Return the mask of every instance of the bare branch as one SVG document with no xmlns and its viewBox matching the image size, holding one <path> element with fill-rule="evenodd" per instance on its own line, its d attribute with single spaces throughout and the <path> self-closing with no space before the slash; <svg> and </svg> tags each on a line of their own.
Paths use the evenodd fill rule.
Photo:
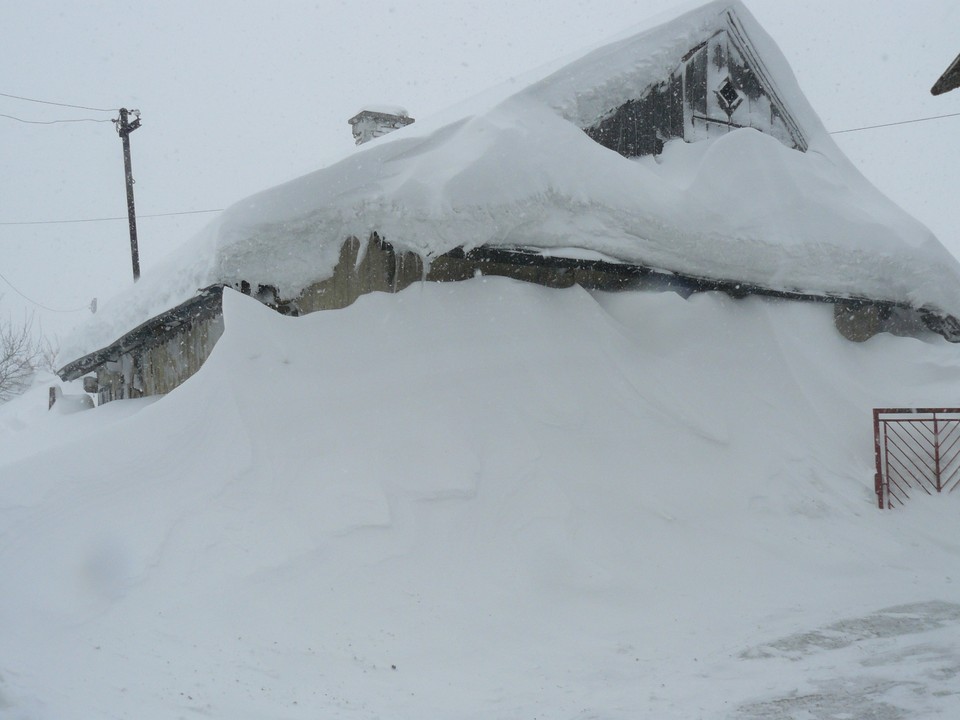
<svg viewBox="0 0 960 720">
<path fill-rule="evenodd" d="M 6 321 L 0 321 L 0 402 L 5 402 L 25 391 L 29 386 L 35 372 L 44 359 L 44 344 L 35 338 L 33 317 L 27 316 L 21 324 L 14 323 L 9 317 Z"/>
</svg>

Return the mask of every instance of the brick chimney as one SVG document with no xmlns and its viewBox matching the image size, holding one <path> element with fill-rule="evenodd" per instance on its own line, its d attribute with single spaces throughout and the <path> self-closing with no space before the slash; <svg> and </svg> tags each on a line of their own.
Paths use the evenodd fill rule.
<svg viewBox="0 0 960 720">
<path fill-rule="evenodd" d="M 413 123 L 414 119 L 409 117 L 405 109 L 396 107 L 370 106 L 363 109 L 347 121 L 351 125 L 355 143 L 359 145 Z"/>
</svg>

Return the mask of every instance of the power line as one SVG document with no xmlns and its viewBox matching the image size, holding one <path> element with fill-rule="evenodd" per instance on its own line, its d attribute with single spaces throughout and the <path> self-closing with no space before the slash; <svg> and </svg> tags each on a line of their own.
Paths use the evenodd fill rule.
<svg viewBox="0 0 960 720">
<path fill-rule="evenodd" d="M 64 224 L 98 222 L 128 220 L 126 216 L 73 219 L 30 221 L 20 221 L 0 222 L 0 226 L 22 226 L 31 225 Z M 202 210 L 196 210 L 173 212 L 139 215 L 140 218 L 151 218 L 175 216 L 220 212 L 224 209 L 204 209 Z"/>
<path fill-rule="evenodd" d="M 0 226 L 18 226 L 85 223 L 127 220 L 127 217 L 116 216 L 112 217 L 69 219 L 26 221 L 0 221 Z M 829 134 L 841 134 L 922 122 L 960 116 L 960 112 L 939 115 L 847 129 L 829 132 Z M 0 117 L 5 117 L 22 122 L 34 124 L 51 124 L 71 122 L 114 122 L 110 119 L 94 119 L 90 118 L 47 121 L 31 121 L 0 113 Z M 33 102 L 66 107 L 107 112 L 115 112 L 111 110 L 32 99 L 0 92 L 0 96 L 7 97 Z M 140 215 L 144 218 L 152 218 L 221 212 L 223 208 L 216 208 Z M 38 303 L 34 303 L 41 307 L 45 307 Z"/>
<path fill-rule="evenodd" d="M 828 134 L 840 134 L 887 127 L 923 122 L 952 117 L 960 116 L 960 112 L 952 113 L 940 115 L 881 124 L 847 129 L 836 131 L 832 131 Z"/>
<path fill-rule="evenodd" d="M 0 278 L 19 295 L 24 299 L 36 306 L 51 312 L 64 313 L 70 313 L 90 309 L 86 306 L 72 309 L 60 309 L 52 308 L 36 301 L 26 295 L 15 286 L 4 276 L 0 273 Z"/>
<path fill-rule="evenodd" d="M 64 119 L 48 121 L 41 121 L 24 119 L 10 115 L 0 113 L 0 117 L 8 118 L 22 123 L 48 125 L 63 123 L 90 122 L 95 122 L 99 123 L 104 122 L 114 122 L 110 119 L 95 119 L 91 118 L 69 119 Z"/>
<path fill-rule="evenodd" d="M 116 112 L 116 109 L 108 109 L 85 106 L 42 100 L 4 93 L 0 93 L 0 96 L 34 103 L 50 105 L 69 108 L 88 110 L 98 112 Z"/>
<path fill-rule="evenodd" d="M 836 131 L 832 131 L 828 134 L 840 134 L 921 122 L 952 117 L 960 116 L 960 112 L 882 124 L 852 128 Z M 116 109 L 109 109 L 92 107 L 37 99 L 0 92 L 0 96 L 30 102 L 55 106 L 101 112 L 116 112 Z M 81 119 L 77 120 L 37 121 L 29 121 L 7 115 L 0 115 L 6 117 L 23 122 L 38 124 L 53 124 L 63 122 L 81 122 L 85 121 L 106 122 L 110 120 Z"/>
</svg>

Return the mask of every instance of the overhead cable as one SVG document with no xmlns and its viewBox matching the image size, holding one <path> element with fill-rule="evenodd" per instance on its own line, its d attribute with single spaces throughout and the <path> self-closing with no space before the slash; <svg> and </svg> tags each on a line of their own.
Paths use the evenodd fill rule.
<svg viewBox="0 0 960 720">
<path fill-rule="evenodd" d="M 50 307 L 34 300 L 26 295 L 15 286 L 4 276 L 0 273 L 0 278 L 13 290 L 24 299 L 36 306 L 51 312 L 64 313 L 70 313 L 90 309 L 86 306 L 72 309 L 59 309 Z"/>
<path fill-rule="evenodd" d="M 32 124 L 49 125 L 63 123 L 90 122 L 95 122 L 99 123 L 104 122 L 114 122 L 110 119 L 78 118 L 80 119 L 63 119 L 48 121 L 29 120 L 5 114 L 0 113 L 0 117 L 4 117 L 23 123 Z"/>
<path fill-rule="evenodd" d="M 117 216 L 113 217 L 70 219 L 27 221 L 8 221 L 0 222 L 0 226 L 18 226 L 35 225 L 60 224 L 83 223 L 128 220 L 128 216 Z M 220 212 L 224 209 L 204 209 L 202 210 L 196 210 L 150 214 L 138 215 L 139 218 L 152 218 L 176 216 Z"/>
<path fill-rule="evenodd" d="M 0 96 L 24 101 L 55 106 L 93 111 L 98 112 L 116 112 L 116 108 L 110 109 L 99 108 L 44 100 L 31 98 L 5 93 L 0 93 Z"/>
<path fill-rule="evenodd" d="M 960 116 L 960 112 L 952 113 L 913 119 L 901 121 L 861 127 L 847 129 L 835 131 L 832 131 L 828 134 L 840 134 L 900 125 L 923 122 L 940 119 Z"/>
</svg>

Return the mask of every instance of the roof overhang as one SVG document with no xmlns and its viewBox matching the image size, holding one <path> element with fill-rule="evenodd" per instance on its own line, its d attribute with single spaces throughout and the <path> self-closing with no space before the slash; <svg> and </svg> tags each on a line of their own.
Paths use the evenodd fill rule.
<svg viewBox="0 0 960 720">
<path fill-rule="evenodd" d="M 930 91 L 933 96 L 939 95 L 960 87 L 960 56 L 959 54 L 933 86 Z"/>
<path fill-rule="evenodd" d="M 222 310 L 222 284 L 215 284 L 202 289 L 193 297 L 183 303 L 148 320 L 109 345 L 68 363 L 56 372 L 63 381 L 75 380 L 91 372 L 107 362 L 116 361 L 123 355 L 146 345 L 151 340 L 175 331 L 198 321 L 219 315 Z"/>
</svg>

